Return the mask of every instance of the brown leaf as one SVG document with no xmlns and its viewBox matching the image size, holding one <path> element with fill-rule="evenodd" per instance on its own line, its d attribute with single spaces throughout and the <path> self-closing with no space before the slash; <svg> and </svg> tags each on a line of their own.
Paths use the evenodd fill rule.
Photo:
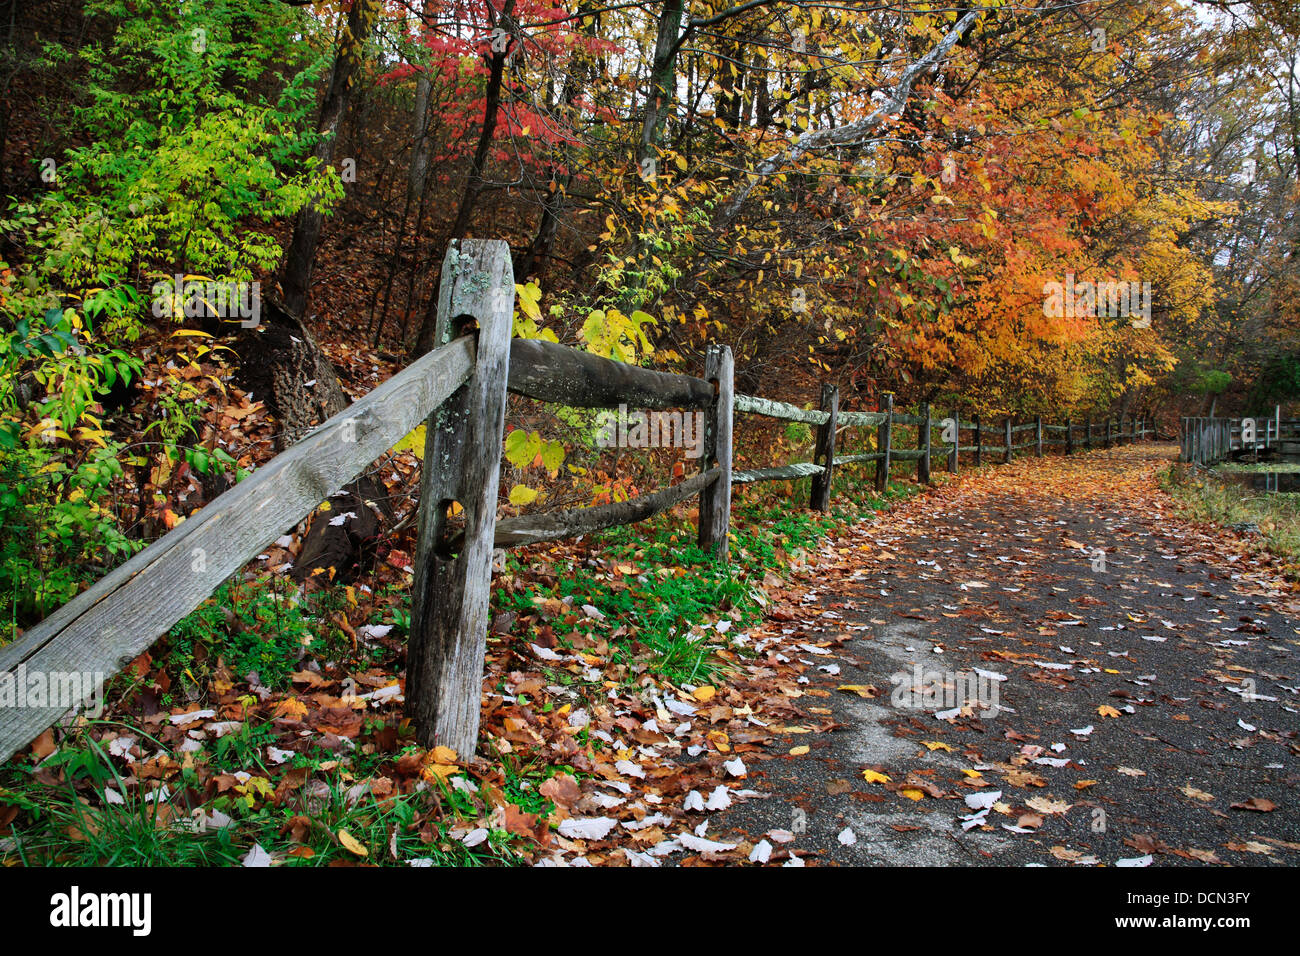
<svg viewBox="0 0 1300 956">
<path fill-rule="evenodd" d="M 538 789 L 540 794 L 550 800 L 558 806 L 568 810 L 580 799 L 580 791 L 576 778 L 566 774 L 557 774 L 541 784 Z"/>
<path fill-rule="evenodd" d="M 46 730 L 32 742 L 31 748 L 33 753 L 38 760 L 42 760 L 52 754 L 56 748 L 54 741 L 54 732 L 52 728 Z"/>
<path fill-rule="evenodd" d="M 1260 812 L 1271 812 L 1277 809 L 1277 805 L 1272 801 L 1265 798 L 1253 797 L 1246 801 L 1231 804 L 1231 809 L 1246 810 Z"/>
</svg>

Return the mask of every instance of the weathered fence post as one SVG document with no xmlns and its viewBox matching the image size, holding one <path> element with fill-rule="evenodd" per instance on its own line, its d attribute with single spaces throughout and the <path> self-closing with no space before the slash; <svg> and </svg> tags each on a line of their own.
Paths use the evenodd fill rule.
<svg viewBox="0 0 1300 956">
<path fill-rule="evenodd" d="M 952 416 L 954 440 L 948 455 L 948 470 L 950 474 L 957 474 L 959 466 L 960 438 L 960 422 L 958 410 L 954 409 Z"/>
<path fill-rule="evenodd" d="M 1093 446 L 1093 427 L 1090 416 L 1086 420 L 1086 426 L 1085 449 L 1091 450 Z"/>
<path fill-rule="evenodd" d="M 734 360 L 729 346 L 715 344 L 708 347 L 705 359 L 704 378 L 714 384 L 715 398 L 706 412 L 705 453 L 701 459 L 701 471 L 716 467 L 720 470 L 717 480 L 702 490 L 700 494 L 698 540 L 699 547 L 721 561 L 727 561 L 729 552 L 729 518 L 731 490 L 734 396 Z"/>
<path fill-rule="evenodd" d="M 453 240 L 443 261 L 435 337 L 438 346 L 464 333 L 477 335 L 473 375 L 427 419 L 420 494 L 418 542 L 415 561 L 406 691 L 408 714 L 414 718 L 420 743 L 425 746 L 445 745 L 467 760 L 474 752 L 478 733 L 503 432 L 514 297 L 514 282 L 509 245 L 502 240 Z M 464 514 L 464 538 L 457 551 L 451 551 L 448 511 L 457 502 Z"/>
<path fill-rule="evenodd" d="M 1074 450 L 1073 431 L 1072 419 L 1067 418 L 1066 423 L 1066 434 L 1065 453 L 1067 456 L 1072 454 Z"/>
<path fill-rule="evenodd" d="M 1104 442 L 1103 447 L 1109 450 L 1112 446 L 1112 437 L 1111 420 L 1108 416 L 1104 424 Z"/>
<path fill-rule="evenodd" d="M 974 463 L 977 468 L 981 466 L 982 462 L 982 432 L 979 414 L 975 415 L 973 419 L 975 438 L 975 454 Z"/>
<path fill-rule="evenodd" d="M 919 409 L 920 417 L 924 420 L 918 427 L 918 449 L 923 453 L 918 460 L 918 482 L 922 484 L 931 484 L 931 428 L 930 407 L 928 402 L 921 404 Z"/>
<path fill-rule="evenodd" d="M 1043 457 L 1043 424 L 1041 415 L 1036 417 L 1036 457 Z"/>
<path fill-rule="evenodd" d="M 1012 420 L 1009 416 L 1004 423 L 1005 439 L 1004 464 L 1012 462 L 1012 442 L 1013 438 L 1012 425 Z"/>
<path fill-rule="evenodd" d="M 810 509 L 824 512 L 829 511 L 830 507 L 837 423 L 838 401 L 838 387 L 831 384 L 822 384 L 820 400 L 820 409 L 828 413 L 828 420 L 818 428 L 813 460 L 815 464 L 820 462 L 823 468 L 822 472 L 813 476 L 811 492 Z"/>
<path fill-rule="evenodd" d="M 881 397 L 878 411 L 885 413 L 885 420 L 878 426 L 877 443 L 877 451 L 882 457 L 878 459 L 875 478 L 875 485 L 877 492 L 884 492 L 887 486 L 890 465 L 892 430 L 893 394 L 887 393 Z"/>
</svg>

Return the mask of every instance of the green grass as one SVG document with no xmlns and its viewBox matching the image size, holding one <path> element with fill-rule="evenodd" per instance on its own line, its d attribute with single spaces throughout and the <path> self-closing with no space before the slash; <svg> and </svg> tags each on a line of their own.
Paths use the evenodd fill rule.
<svg viewBox="0 0 1300 956">
<path fill-rule="evenodd" d="M 263 580 L 239 584 L 225 583 L 193 612 L 173 627 L 160 645 L 159 658 L 167 660 L 167 670 L 176 686 L 205 687 L 213 669 L 222 661 L 235 679 L 241 679 L 251 671 L 256 671 L 263 684 L 273 689 L 283 689 L 296 666 L 304 647 L 311 643 L 314 627 L 299 605 L 291 604 L 272 575 Z"/>
<path fill-rule="evenodd" d="M 1290 580 L 1300 580 L 1300 495 L 1265 492 L 1252 492 L 1236 483 L 1222 480 L 1183 464 L 1177 464 L 1162 472 L 1159 478 L 1160 486 L 1174 498 L 1186 515 L 1199 520 L 1210 521 L 1225 527 L 1246 522 L 1256 523 L 1260 530 L 1261 547 L 1285 561 L 1283 572 Z"/>
<path fill-rule="evenodd" d="M 873 473 L 841 469 L 834 480 L 831 513 L 824 514 L 806 509 L 811 479 L 782 483 L 776 496 L 738 494 L 733 500 L 729 562 L 721 564 L 697 548 L 695 526 L 671 515 L 607 531 L 598 538 L 608 574 L 598 576 L 582 565 L 564 563 L 556 567 L 554 586 L 531 584 L 519 591 L 497 589 L 495 607 L 533 613 L 538 600 L 568 598 L 575 611 L 587 603 L 603 614 L 612 631 L 621 624 L 629 626 L 631 635 L 610 645 L 615 664 L 643 663 L 655 675 L 677 684 L 697 684 L 719 679 L 726 666 L 716 652 L 728 639 L 707 630 L 702 638 L 693 625 L 725 615 L 734 621 L 732 634 L 759 623 L 764 607 L 756 590 L 767 572 L 786 574 L 790 555 L 810 551 L 825 534 L 920 490 L 910 482 L 892 481 L 883 495 L 877 496 L 867 483 Z M 554 618 L 549 622 L 561 647 L 569 647 L 575 634 L 591 631 L 591 622 L 581 613 Z M 555 681 L 568 685 L 578 680 L 571 673 L 557 669 Z M 617 571 L 620 566 L 632 566 L 633 574 Z"/>
<path fill-rule="evenodd" d="M 12 835 L 0 843 L 0 864 L 59 866 L 237 866 L 255 845 L 278 856 L 284 866 L 325 866 L 338 862 L 406 865 L 410 859 L 430 859 L 433 865 L 503 865 L 522 861 L 510 846 L 515 838 L 502 831 L 491 831 L 487 841 L 472 849 L 447 834 L 453 824 L 482 816 L 467 794 L 441 782 L 420 793 L 396 794 L 380 803 L 372 794 L 348 795 L 360 768 L 321 770 L 319 765 L 332 754 L 295 760 L 312 768 L 324 787 L 310 799 L 298 796 L 278 806 L 271 798 L 275 782 L 236 787 L 202 803 L 194 797 L 205 790 L 192 766 L 168 781 L 165 799 L 146 799 L 145 790 L 124 780 L 115 760 L 85 734 L 68 742 L 42 765 L 41 776 L 60 773 L 64 782 L 53 786 L 38 779 L 34 767 L 6 769 L 0 793 L 0 807 L 17 807 L 21 813 L 11 826 Z M 266 770 L 256 762 L 242 763 L 247 754 L 237 749 L 216 750 L 213 767 L 232 772 L 243 767 L 257 779 Z M 193 824 L 195 809 L 201 809 L 205 818 L 218 811 L 231 821 L 228 826 L 199 828 Z M 367 851 L 364 857 L 346 847 L 343 832 Z M 123 800 L 110 803 L 104 796 L 109 789 Z"/>
<path fill-rule="evenodd" d="M 346 593 L 343 587 L 324 588 L 304 597 L 300 604 L 290 600 L 293 589 L 271 575 L 258 580 L 240 583 L 226 582 L 187 617 L 174 626 L 152 653 L 164 662 L 174 690 L 162 701 L 168 705 L 180 702 L 180 692 L 189 691 L 192 696 L 206 685 L 220 662 L 235 680 L 242 680 L 251 671 L 256 671 L 263 685 L 277 691 L 285 688 L 305 653 L 321 661 L 333 660 L 363 667 L 382 651 L 356 647 L 331 618 L 345 609 Z M 398 634 L 409 632 L 409 594 L 403 589 L 399 602 L 377 606 L 368 623 L 395 624 Z"/>
</svg>

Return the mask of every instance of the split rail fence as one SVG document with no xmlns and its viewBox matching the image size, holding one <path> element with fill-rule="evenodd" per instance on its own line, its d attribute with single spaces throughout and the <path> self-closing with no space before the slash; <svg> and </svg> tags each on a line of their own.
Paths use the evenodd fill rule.
<svg viewBox="0 0 1300 956">
<path fill-rule="evenodd" d="M 1145 422 L 1026 423 L 935 420 L 926 404 L 915 414 L 895 410 L 889 394 L 875 412 L 840 410 L 837 386 L 823 385 L 817 410 L 733 392 L 734 362 L 728 346 L 709 346 L 702 378 L 647 370 L 549 342 L 511 338 L 514 286 L 509 247 L 502 241 L 468 240 L 451 245 L 443 262 L 435 348 L 321 426 L 0 650 L 0 674 L 116 674 L 212 594 L 223 582 L 418 426 L 426 423 L 405 699 L 423 745 L 445 744 L 466 757 L 476 748 L 493 550 L 577 536 L 645 519 L 698 494 L 698 543 L 719 560 L 727 559 L 732 484 L 812 477 L 810 508 L 829 509 L 834 468 L 875 462 L 875 488 L 884 490 L 894 461 L 915 461 L 919 481 L 930 482 L 934 429 L 944 431 L 937 453 L 955 474 L 961 453 L 972 454 L 976 466 L 994 456 L 1008 463 L 1018 451 L 1107 447 L 1153 434 Z M 570 407 L 702 410 L 706 419 L 701 472 L 677 484 L 626 502 L 496 520 L 507 392 Z M 814 461 L 754 470 L 732 471 L 733 416 L 736 412 L 813 425 L 817 428 Z M 5 760 L 71 711 L 64 704 L 0 710 L 0 760 Z M 875 429 L 874 452 L 837 455 L 838 434 L 845 429 Z M 912 426 L 917 448 L 895 448 L 900 426 Z"/>
</svg>

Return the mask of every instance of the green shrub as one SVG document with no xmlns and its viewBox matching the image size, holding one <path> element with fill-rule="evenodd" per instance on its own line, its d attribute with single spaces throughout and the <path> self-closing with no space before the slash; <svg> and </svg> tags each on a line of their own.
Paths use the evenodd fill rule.
<svg viewBox="0 0 1300 956">
<path fill-rule="evenodd" d="M 287 686 L 291 674 L 297 669 L 302 649 L 312 641 L 311 622 L 298 606 L 289 602 L 287 596 L 278 592 L 274 581 L 260 581 L 237 585 L 225 584 L 188 616 L 172 628 L 166 639 L 167 653 L 158 657 L 165 661 L 174 681 L 204 687 L 220 660 L 236 679 L 241 679 L 255 670 L 265 686 L 276 690 Z"/>
</svg>

